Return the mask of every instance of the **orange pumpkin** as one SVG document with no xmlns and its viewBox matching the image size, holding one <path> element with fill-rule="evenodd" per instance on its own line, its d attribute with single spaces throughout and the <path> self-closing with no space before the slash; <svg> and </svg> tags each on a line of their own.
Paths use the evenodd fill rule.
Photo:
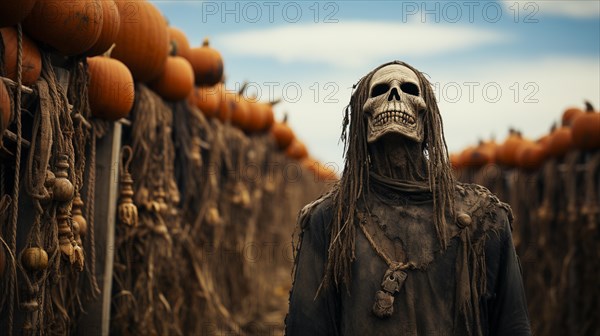
<svg viewBox="0 0 600 336">
<path fill-rule="evenodd" d="M 471 154 L 470 158 L 468 160 L 471 166 L 477 167 L 482 166 L 486 164 L 494 163 L 497 149 L 497 145 L 495 141 L 491 140 L 486 142 L 480 141 L 479 145 L 475 148 Z"/>
<path fill-rule="evenodd" d="M 503 165 L 512 166 L 517 166 L 517 159 L 516 152 L 520 145 L 524 140 L 522 137 L 520 132 L 511 129 L 508 136 L 502 145 L 498 148 L 497 155 L 497 161 Z"/>
<path fill-rule="evenodd" d="M 462 167 L 462 163 L 460 160 L 460 154 L 458 153 L 451 153 L 449 156 L 450 163 L 454 171 L 461 169 Z"/>
<path fill-rule="evenodd" d="M 261 104 L 256 97 L 248 97 L 249 116 L 248 121 L 246 127 L 246 131 L 251 132 L 258 132 L 261 128 L 263 123 L 263 119 L 264 115 L 260 105 Z"/>
<path fill-rule="evenodd" d="M 517 165 L 522 168 L 529 170 L 535 170 L 539 168 L 547 158 L 548 154 L 547 148 L 541 139 L 535 142 L 529 141 L 523 141 L 516 153 L 517 159 Z"/>
<path fill-rule="evenodd" d="M 121 21 L 118 8 L 114 0 L 102 0 L 100 1 L 102 8 L 102 14 L 103 18 L 101 30 L 99 37 L 92 47 L 86 52 L 86 56 L 95 56 L 100 55 L 108 51 L 115 42 L 117 38 Z"/>
<path fill-rule="evenodd" d="M 209 46 L 209 40 L 205 39 L 201 48 L 199 47 L 190 49 L 190 61 L 194 69 L 195 73 L 196 84 L 203 86 L 210 86 L 214 85 L 222 80 L 224 67 L 222 57 L 218 51 Z"/>
<path fill-rule="evenodd" d="M 31 12 L 23 21 L 23 27 L 30 37 L 34 39 L 49 45 L 63 55 L 70 56 L 82 54 L 91 48 L 98 39 L 102 30 L 103 22 L 103 14 L 101 0 L 81 0 L 75 1 L 53 0 L 45 0 L 41 1 L 37 1 Z"/>
<path fill-rule="evenodd" d="M 40 52 L 35 43 L 29 39 L 26 35 L 22 35 L 22 81 L 23 85 L 31 85 L 35 83 L 40 76 L 41 72 L 41 65 L 42 65 Z M 5 76 L 16 82 L 17 80 L 17 30 L 11 27 L 1 28 L 0 31 L 4 43 L 5 51 L 3 58 L 6 72 Z"/>
<path fill-rule="evenodd" d="M 473 146 L 469 146 L 465 148 L 464 148 L 459 155 L 459 161 L 461 162 L 462 166 L 468 168 L 472 166 L 471 161 L 470 162 L 473 152 L 475 151 L 475 147 Z"/>
<path fill-rule="evenodd" d="M 571 129 L 570 127 L 563 126 L 557 128 L 551 133 L 549 141 L 547 146 L 549 155 L 556 157 L 562 157 L 570 150 L 574 147 L 573 144 Z"/>
<path fill-rule="evenodd" d="M 251 110 L 251 114 L 249 122 L 248 131 L 253 132 L 262 132 L 266 131 L 270 129 L 274 122 L 274 115 L 272 105 L 272 103 L 265 103 L 256 101 L 256 97 L 250 100 Z"/>
<path fill-rule="evenodd" d="M 219 114 L 219 110 L 221 105 L 221 84 L 210 87 L 198 87 L 194 89 L 194 97 L 193 99 L 195 104 L 201 111 L 205 116 L 210 118 L 215 117 Z"/>
<path fill-rule="evenodd" d="M 128 68 L 118 60 L 101 56 L 88 58 L 89 84 L 89 103 L 93 116 L 109 120 L 115 120 L 128 116 L 133 106 L 135 91 L 133 78 Z"/>
<path fill-rule="evenodd" d="M 147 0 L 116 0 L 121 19 L 119 32 L 111 56 L 123 62 L 130 70 L 135 80 L 142 82 L 148 82 L 158 77 L 163 71 L 169 51 L 169 39 L 166 20 L 156 7 Z"/>
<path fill-rule="evenodd" d="M 20 22 L 30 13 L 34 6 L 37 0 L 0 0 L 0 27 L 7 27 L 15 25 Z"/>
<path fill-rule="evenodd" d="M 231 114 L 231 107 L 229 103 L 226 99 L 227 95 L 227 91 L 223 82 L 218 83 L 220 84 L 215 85 L 218 100 L 219 104 L 217 116 L 221 121 L 231 118 L 230 112 Z"/>
<path fill-rule="evenodd" d="M 584 112 L 580 109 L 576 107 L 570 107 L 565 110 L 562 115 L 561 122 L 562 126 L 571 126 L 574 119 L 578 116 Z"/>
<path fill-rule="evenodd" d="M 294 139 L 288 147 L 285 153 L 289 157 L 293 159 L 300 160 L 305 158 L 309 155 L 308 154 L 306 147 L 302 142 L 297 139 Z"/>
<path fill-rule="evenodd" d="M 244 97 L 240 95 L 235 92 L 229 91 L 225 91 L 224 97 L 223 97 L 227 105 L 227 109 L 221 109 L 221 111 L 227 111 L 229 115 L 225 114 L 219 114 L 219 119 L 224 121 L 228 118 L 231 118 L 231 123 L 236 126 L 242 129 L 245 129 L 249 119 L 250 115 L 250 107 Z"/>
<path fill-rule="evenodd" d="M 264 119 L 264 123 L 261 130 L 266 131 L 270 129 L 274 123 L 275 119 L 274 120 L 273 103 L 269 102 L 270 103 L 265 103 L 263 106 L 264 112 L 263 112 L 265 116 Z"/>
<path fill-rule="evenodd" d="M 179 101 L 188 97 L 194 88 L 194 75 L 193 70 L 189 62 L 185 58 L 178 56 L 169 56 L 164 67 L 163 71 L 159 77 L 153 81 L 149 83 L 149 87 L 166 100 L 173 101 Z"/>
<path fill-rule="evenodd" d="M 284 150 L 291 144 L 295 137 L 293 132 L 291 128 L 287 124 L 287 115 L 282 122 L 275 122 L 271 128 L 271 133 L 274 138 L 277 145 L 279 149 Z"/>
<path fill-rule="evenodd" d="M 597 110 L 595 113 L 593 106 L 588 102 L 585 103 L 587 107 L 586 112 L 576 117 L 573 122 L 572 129 L 572 138 L 575 145 L 580 149 L 587 150 L 600 148 L 600 114 Z"/>
<path fill-rule="evenodd" d="M 12 115 L 12 110 L 11 105 L 12 107 L 10 96 L 4 82 L 0 80 L 0 116 L 1 120 L 0 129 L 0 136 L 7 127 L 10 121 L 11 113 Z"/>
<path fill-rule="evenodd" d="M 172 54 L 175 55 L 180 56 L 190 61 L 190 47 L 189 42 L 185 34 L 180 29 L 173 27 L 168 27 L 169 34 L 169 38 L 171 43 L 172 48 Z"/>
</svg>

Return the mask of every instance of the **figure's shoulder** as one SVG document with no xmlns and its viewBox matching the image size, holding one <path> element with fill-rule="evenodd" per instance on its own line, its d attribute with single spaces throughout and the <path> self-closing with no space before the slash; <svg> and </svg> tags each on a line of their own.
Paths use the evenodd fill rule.
<svg viewBox="0 0 600 336">
<path fill-rule="evenodd" d="M 458 182 L 455 188 L 455 202 L 457 214 L 465 213 L 472 217 L 475 229 L 485 232 L 489 230 L 498 231 L 508 228 L 510 231 L 510 226 L 513 220 L 513 216 L 511 208 L 507 203 L 500 201 L 498 197 L 486 188 L 478 184 L 464 183 Z"/>
<path fill-rule="evenodd" d="M 300 211 L 298 220 L 300 225 L 303 230 L 308 228 L 316 223 L 328 225 L 331 219 L 333 212 L 333 195 L 330 191 L 312 202 L 303 207 L 304 208 Z"/>
</svg>

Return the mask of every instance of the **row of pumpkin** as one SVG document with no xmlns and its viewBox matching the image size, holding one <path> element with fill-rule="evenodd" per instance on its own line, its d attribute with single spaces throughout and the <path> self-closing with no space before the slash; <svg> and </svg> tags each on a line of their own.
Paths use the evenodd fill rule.
<svg viewBox="0 0 600 336">
<path fill-rule="evenodd" d="M 17 82 L 18 31 L 15 25 L 20 22 L 23 30 L 22 41 L 22 71 L 21 80 L 23 85 L 33 85 L 40 76 L 42 64 L 41 48 L 66 57 L 87 58 L 88 70 L 90 79 L 88 88 L 90 109 L 95 117 L 111 120 L 127 117 L 134 103 L 134 82 L 144 83 L 167 101 L 177 101 L 186 100 L 197 107 L 209 118 L 217 118 L 226 123 L 230 123 L 249 134 L 271 132 L 278 147 L 291 158 L 300 161 L 319 178 L 329 180 L 336 179 L 336 173 L 310 157 L 304 144 L 295 137 L 294 133 L 284 120 L 280 122 L 275 121 L 273 110 L 274 102 L 261 102 L 255 97 L 248 97 L 243 90 L 235 92 L 225 88 L 223 60 L 219 52 L 211 47 L 207 38 L 200 47 L 191 47 L 187 38 L 181 30 L 171 26 L 157 8 L 147 0 L 77 0 L 73 1 L 51 0 L 0 0 L 0 31 L 4 47 L 4 76 Z M 8 102 L 8 95 L 5 88 L 0 83 L 0 102 L 6 106 Z M 3 114 L 3 128 L 10 122 L 10 114 Z M 2 111 L 10 111 L 5 106 Z"/>
<path fill-rule="evenodd" d="M 575 107 L 568 108 L 562 113 L 560 126 L 553 125 L 549 133 L 535 140 L 528 139 L 518 131 L 510 129 L 507 137 L 503 143 L 498 143 L 494 140 L 486 141 L 480 141 L 477 146 L 470 146 L 458 153 L 454 153 L 450 155 L 451 164 L 456 171 L 465 168 L 477 168 L 489 164 L 496 164 L 528 170 L 538 170 L 546 160 L 553 158 L 561 159 L 569 152 L 574 150 L 591 151 L 600 149 L 600 111 L 595 111 L 591 103 L 587 102 L 585 110 Z"/>
</svg>

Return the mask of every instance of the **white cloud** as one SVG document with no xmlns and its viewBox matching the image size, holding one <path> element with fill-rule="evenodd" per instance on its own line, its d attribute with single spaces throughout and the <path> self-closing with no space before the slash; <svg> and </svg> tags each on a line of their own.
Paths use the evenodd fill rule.
<svg viewBox="0 0 600 336">
<path fill-rule="evenodd" d="M 515 13 L 517 3 L 521 14 L 526 15 L 531 14 L 534 18 L 538 12 L 540 15 L 557 16 L 562 16 L 576 18 L 596 18 L 600 17 L 600 1 L 596 0 L 571 0 L 567 1 L 563 0 L 542 1 L 522 0 L 502 0 L 506 8 L 512 11 L 511 13 Z"/>
<path fill-rule="evenodd" d="M 231 33 L 218 36 L 219 46 L 228 53 L 248 56 L 272 58 L 284 63 L 297 62 L 323 63 L 334 66 L 348 67 L 362 67 L 383 58 L 432 55 L 475 47 L 484 44 L 492 44 L 508 40 L 508 36 L 502 33 L 456 25 L 443 25 L 421 24 L 416 22 L 400 23 L 386 23 L 363 21 L 349 21 L 332 24 L 320 24 L 285 25 L 264 29 Z"/>
<path fill-rule="evenodd" d="M 458 150 L 469 144 L 476 144 L 478 137 L 487 138 L 494 134 L 498 141 L 503 141 L 510 126 L 515 127 L 523 132 L 525 136 L 534 139 L 548 132 L 552 123 L 559 121 L 564 110 L 570 106 L 578 106 L 582 109 L 584 99 L 590 100 L 596 107 L 600 102 L 600 65 L 595 57 L 548 57 L 543 59 L 523 61 L 490 62 L 481 66 L 436 72 L 432 71 L 438 78 L 433 80 L 440 83 L 438 93 L 439 106 L 443 114 L 449 147 L 453 150 Z M 456 101 L 452 86 L 456 83 L 462 90 L 462 96 Z M 473 99 L 469 99 L 468 87 L 464 82 L 477 82 L 472 95 Z M 501 96 L 495 98 L 498 87 L 501 91 Z M 487 95 L 482 90 L 486 84 L 488 89 Z"/>
</svg>

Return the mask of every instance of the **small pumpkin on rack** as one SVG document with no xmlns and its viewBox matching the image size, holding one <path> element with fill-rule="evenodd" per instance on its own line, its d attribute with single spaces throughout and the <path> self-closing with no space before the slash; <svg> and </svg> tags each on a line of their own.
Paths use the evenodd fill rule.
<svg viewBox="0 0 600 336">
<path fill-rule="evenodd" d="M 539 168 L 548 157 L 547 142 L 545 137 L 543 137 L 534 142 L 532 141 L 523 141 L 518 149 L 516 154 L 518 167 L 528 170 L 535 170 Z"/>
<path fill-rule="evenodd" d="M 517 158 L 516 154 L 517 150 L 521 144 L 524 140 L 520 132 L 513 129 L 509 129 L 509 134 L 503 143 L 498 149 L 497 154 L 497 161 L 502 164 L 508 166 L 517 166 Z"/>
<path fill-rule="evenodd" d="M 288 117 L 286 113 L 282 122 L 275 122 L 271 128 L 271 133 L 279 149 L 284 150 L 291 144 L 295 137 L 294 133 L 287 123 Z"/>
<path fill-rule="evenodd" d="M 463 167 L 470 168 L 471 164 L 470 160 L 474 151 L 475 151 L 475 147 L 473 146 L 468 146 L 462 150 L 459 155 L 459 160 L 461 163 Z"/>
<path fill-rule="evenodd" d="M 300 160 L 304 159 L 304 158 L 308 157 L 308 152 L 306 146 L 300 140 L 296 139 L 294 139 L 290 144 L 285 152 L 288 157 L 293 159 Z"/>
<path fill-rule="evenodd" d="M 193 92 L 193 102 L 201 111 L 206 117 L 211 118 L 215 117 L 219 114 L 219 110 L 221 103 L 221 94 L 222 84 L 218 84 L 210 87 L 196 87 Z"/>
<path fill-rule="evenodd" d="M 222 80 L 224 67 L 221 55 L 216 49 L 210 47 L 208 38 L 205 38 L 202 46 L 200 47 L 190 49 L 190 61 L 194 69 L 196 84 L 200 86 L 212 86 L 218 83 Z"/>
<path fill-rule="evenodd" d="M 36 44 L 24 34 L 22 36 L 22 81 L 23 85 L 31 85 L 35 83 L 40 76 L 42 62 L 40 52 Z M 6 71 L 5 76 L 10 79 L 16 82 L 17 80 L 17 30 L 12 27 L 0 28 L 0 31 L 5 49 L 3 57 L 4 66 Z"/>
<path fill-rule="evenodd" d="M 98 39 L 102 30 L 103 22 L 103 14 L 101 0 L 82 0 L 74 1 L 52 0 L 44 0 L 36 2 L 31 12 L 23 21 L 23 28 L 32 38 L 43 43 L 47 44 L 63 55 L 68 56 L 72 56 L 82 54 L 91 48 Z"/>
<path fill-rule="evenodd" d="M 247 129 L 250 132 L 262 132 L 266 131 L 270 129 L 274 122 L 274 118 L 273 105 L 277 104 L 280 101 L 278 100 L 271 102 L 260 102 L 254 97 L 249 99 L 250 111 L 250 118 Z"/>
<path fill-rule="evenodd" d="M 569 151 L 574 148 L 571 128 L 567 126 L 562 126 L 554 128 L 550 135 L 550 139 L 548 141 L 548 147 L 547 145 L 549 155 L 555 157 L 562 157 Z"/>
<path fill-rule="evenodd" d="M 221 121 L 225 121 L 227 117 L 231 118 L 231 123 L 236 126 L 242 129 L 245 129 L 249 119 L 250 115 L 250 108 L 245 98 L 241 95 L 235 92 L 229 91 L 225 91 L 223 99 L 227 105 L 227 110 L 230 114 L 229 116 L 220 114 L 218 116 Z"/>
<path fill-rule="evenodd" d="M 149 87 L 167 101 L 179 101 L 188 97 L 194 88 L 194 73 L 191 65 L 185 58 L 178 56 L 169 56 L 166 61 L 165 66 L 159 77 L 149 83 Z"/>
<path fill-rule="evenodd" d="M 586 112 L 579 115 L 573 120 L 572 131 L 572 138 L 574 145 L 583 150 L 588 150 L 600 148 L 600 112 L 594 110 L 594 107 L 588 102 L 586 102 Z"/>
<path fill-rule="evenodd" d="M 584 113 L 580 108 L 576 107 L 568 107 L 563 113 L 561 119 L 561 125 L 564 126 L 571 126 L 575 118 Z"/>
<path fill-rule="evenodd" d="M 119 31 L 111 57 L 120 60 L 129 68 L 135 80 L 141 82 L 148 82 L 158 77 L 162 71 L 169 53 L 169 39 L 166 20 L 157 8 L 147 0 L 116 0 L 116 4 L 119 10 L 121 21 Z"/>
<path fill-rule="evenodd" d="M 497 145 L 494 140 L 486 141 L 481 140 L 479 144 L 473 151 L 469 159 L 469 162 L 471 166 L 479 167 L 488 164 L 494 163 L 496 159 Z"/>
<path fill-rule="evenodd" d="M 100 55 L 109 50 L 116 41 L 119 31 L 121 19 L 118 8 L 114 0 L 101 0 L 100 2 L 102 10 L 102 15 L 103 17 L 101 31 L 99 37 L 90 49 L 86 53 L 87 56 L 95 56 Z"/>
<path fill-rule="evenodd" d="M 116 120 L 128 116 L 133 106 L 135 92 L 133 78 L 127 67 L 118 60 L 101 56 L 87 58 L 89 75 L 89 102 L 92 113 L 95 117 L 111 120 Z"/>
<path fill-rule="evenodd" d="M 168 27 L 169 37 L 172 49 L 170 54 L 182 57 L 190 61 L 191 57 L 190 52 L 190 45 L 188 40 L 184 32 L 179 29 L 175 27 L 170 26 Z"/>
<path fill-rule="evenodd" d="M 458 153 L 451 153 L 449 156 L 450 163 L 454 171 L 461 169 L 462 167 L 462 163 L 460 159 L 460 154 Z"/>
</svg>

